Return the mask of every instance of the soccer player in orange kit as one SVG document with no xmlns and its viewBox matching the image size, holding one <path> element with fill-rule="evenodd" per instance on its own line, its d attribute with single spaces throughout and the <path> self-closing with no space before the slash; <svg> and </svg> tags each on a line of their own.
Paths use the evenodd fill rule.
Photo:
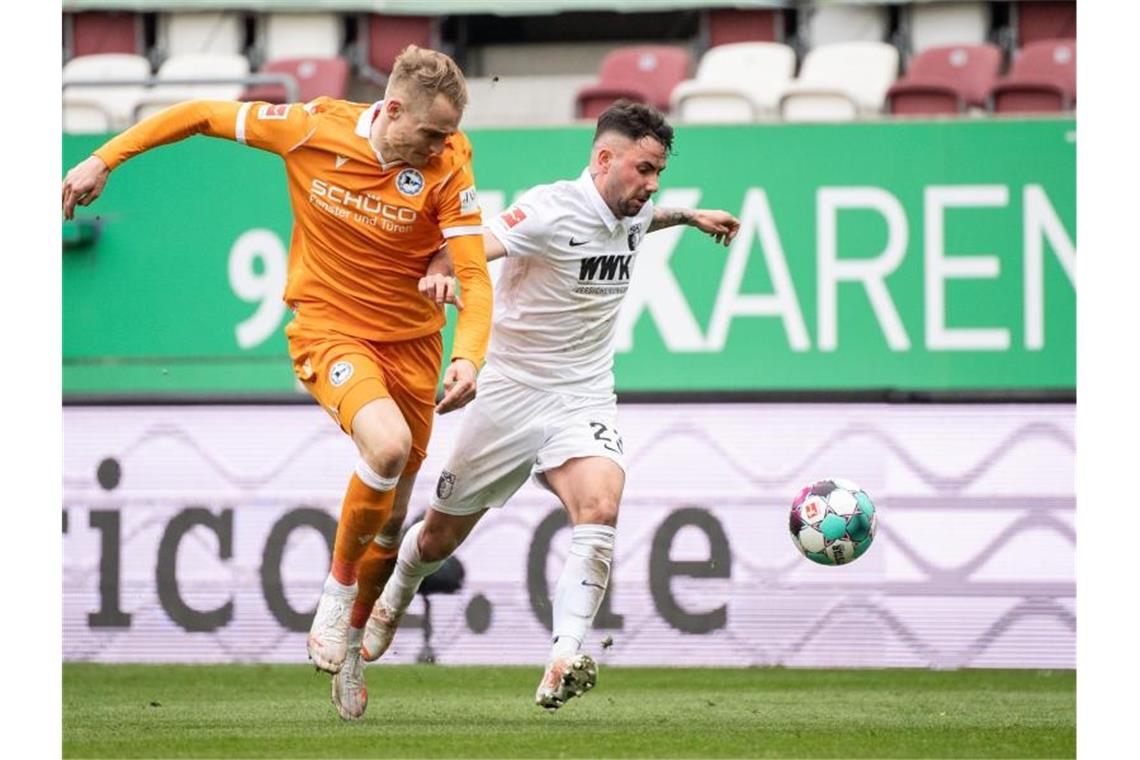
<svg viewBox="0 0 1140 760">
<path fill-rule="evenodd" d="M 121 133 L 67 173 L 63 185 L 62 208 L 67 219 L 100 196 L 111 171 L 135 154 L 197 134 L 224 138 L 276 153 L 284 159 L 294 221 L 284 298 L 295 314 L 285 330 L 296 375 L 357 446 L 360 456 L 343 501 L 332 561 L 308 639 L 308 655 L 317 667 L 336 675 L 351 657 L 349 692 L 334 677 L 333 702 L 344 717 L 339 695 L 364 691 L 359 651 L 363 627 L 393 563 L 415 476 L 426 454 L 434 414 L 465 406 L 475 395 L 477 369 L 482 365 L 490 331 L 492 289 L 484 257 L 481 216 L 474 185 L 471 144 L 457 128 L 468 98 L 463 75 L 452 59 L 439 52 L 409 46 L 397 58 L 382 101 L 369 105 L 321 97 L 303 105 L 196 100 L 175 105 Z M 443 312 L 416 289 L 431 259 L 446 241 L 464 300 L 440 404 L 434 398 L 441 368 Z"/>
</svg>

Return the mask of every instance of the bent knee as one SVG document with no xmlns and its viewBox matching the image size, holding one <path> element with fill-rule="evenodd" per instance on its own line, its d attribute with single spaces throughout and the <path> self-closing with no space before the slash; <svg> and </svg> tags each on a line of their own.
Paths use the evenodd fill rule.
<svg viewBox="0 0 1140 760">
<path fill-rule="evenodd" d="M 405 430 L 390 435 L 380 436 L 372 436 L 365 440 L 358 442 L 361 457 L 370 468 L 379 475 L 386 478 L 397 478 L 403 472 L 411 450 L 411 437 L 409 432 Z"/>
<path fill-rule="evenodd" d="M 619 500 L 607 497 L 597 497 L 578 506 L 576 524 L 583 525 L 591 524 L 596 525 L 606 525 L 612 527 L 616 527 L 619 505 Z"/>
</svg>

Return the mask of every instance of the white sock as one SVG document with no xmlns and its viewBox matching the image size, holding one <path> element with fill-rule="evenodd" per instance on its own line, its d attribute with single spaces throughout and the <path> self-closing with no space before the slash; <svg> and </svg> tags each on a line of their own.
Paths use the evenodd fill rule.
<svg viewBox="0 0 1140 760">
<path fill-rule="evenodd" d="M 357 584 L 344 585 L 337 580 L 334 575 L 330 572 L 325 581 L 323 587 L 324 593 L 334 593 L 340 595 L 355 595 L 357 590 Z"/>
<path fill-rule="evenodd" d="M 551 660 L 577 653 L 598 611 L 608 585 L 616 531 L 612 526 L 594 524 L 575 526 L 568 555 L 556 586 L 553 602 L 553 646 L 551 652 Z"/>
<path fill-rule="evenodd" d="M 402 613 L 412 601 L 423 579 L 440 567 L 443 561 L 431 562 L 421 561 L 418 546 L 418 538 L 423 525 L 422 521 L 412 526 L 406 533 L 400 547 L 395 567 L 383 590 L 380 599 L 388 609 L 397 614 Z"/>
</svg>

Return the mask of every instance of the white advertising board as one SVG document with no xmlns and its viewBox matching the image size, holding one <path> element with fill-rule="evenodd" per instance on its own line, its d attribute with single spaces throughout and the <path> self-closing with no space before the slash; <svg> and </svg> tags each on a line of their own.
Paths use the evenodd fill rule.
<svg viewBox="0 0 1140 760">
<path fill-rule="evenodd" d="M 628 665 L 1011 667 L 1075 668 L 1075 409 L 1072 405 L 638 404 L 619 407 L 629 473 L 621 511 L 611 589 L 586 646 L 606 663 Z M 64 659 L 110 662 L 305 662 L 305 634 L 325 574 L 341 497 L 356 458 L 352 444 L 316 406 L 194 406 L 186 407 L 67 407 L 64 411 Z M 540 664 L 548 652 L 549 596 L 570 538 L 560 506 L 551 494 L 529 483 L 502 509 L 488 515 L 457 554 L 465 575 L 459 592 L 417 599 L 387 661 Z M 879 510 L 879 535 L 866 556 L 842 567 L 817 566 L 798 555 L 788 535 L 788 505 L 804 484 L 832 476 L 852 479 L 872 495 Z M 439 419 L 410 509 L 412 517 L 423 511 L 461 420 L 462 411 Z"/>
</svg>

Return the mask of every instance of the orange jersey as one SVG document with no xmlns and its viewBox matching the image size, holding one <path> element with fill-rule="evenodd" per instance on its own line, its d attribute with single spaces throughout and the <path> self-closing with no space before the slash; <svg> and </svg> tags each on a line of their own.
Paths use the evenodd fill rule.
<svg viewBox="0 0 1140 760">
<path fill-rule="evenodd" d="M 482 224 L 471 165 L 472 149 L 466 136 L 458 132 L 446 139 L 444 151 L 419 169 L 401 161 L 384 162 L 368 139 L 379 103 L 367 105 L 321 97 L 305 104 L 272 104 L 257 102 L 193 101 L 172 107 L 115 137 L 95 153 L 112 169 L 138 152 L 197 133 L 230 139 L 280 155 L 284 159 L 294 220 L 285 299 L 308 328 L 324 329 L 372 341 L 404 341 L 439 332 L 445 321 L 442 311 L 418 293 L 417 284 L 432 257 L 447 240 L 465 304 L 459 320 L 453 357 L 463 356 L 481 365 L 490 329 L 491 287 L 481 243 Z"/>
</svg>

